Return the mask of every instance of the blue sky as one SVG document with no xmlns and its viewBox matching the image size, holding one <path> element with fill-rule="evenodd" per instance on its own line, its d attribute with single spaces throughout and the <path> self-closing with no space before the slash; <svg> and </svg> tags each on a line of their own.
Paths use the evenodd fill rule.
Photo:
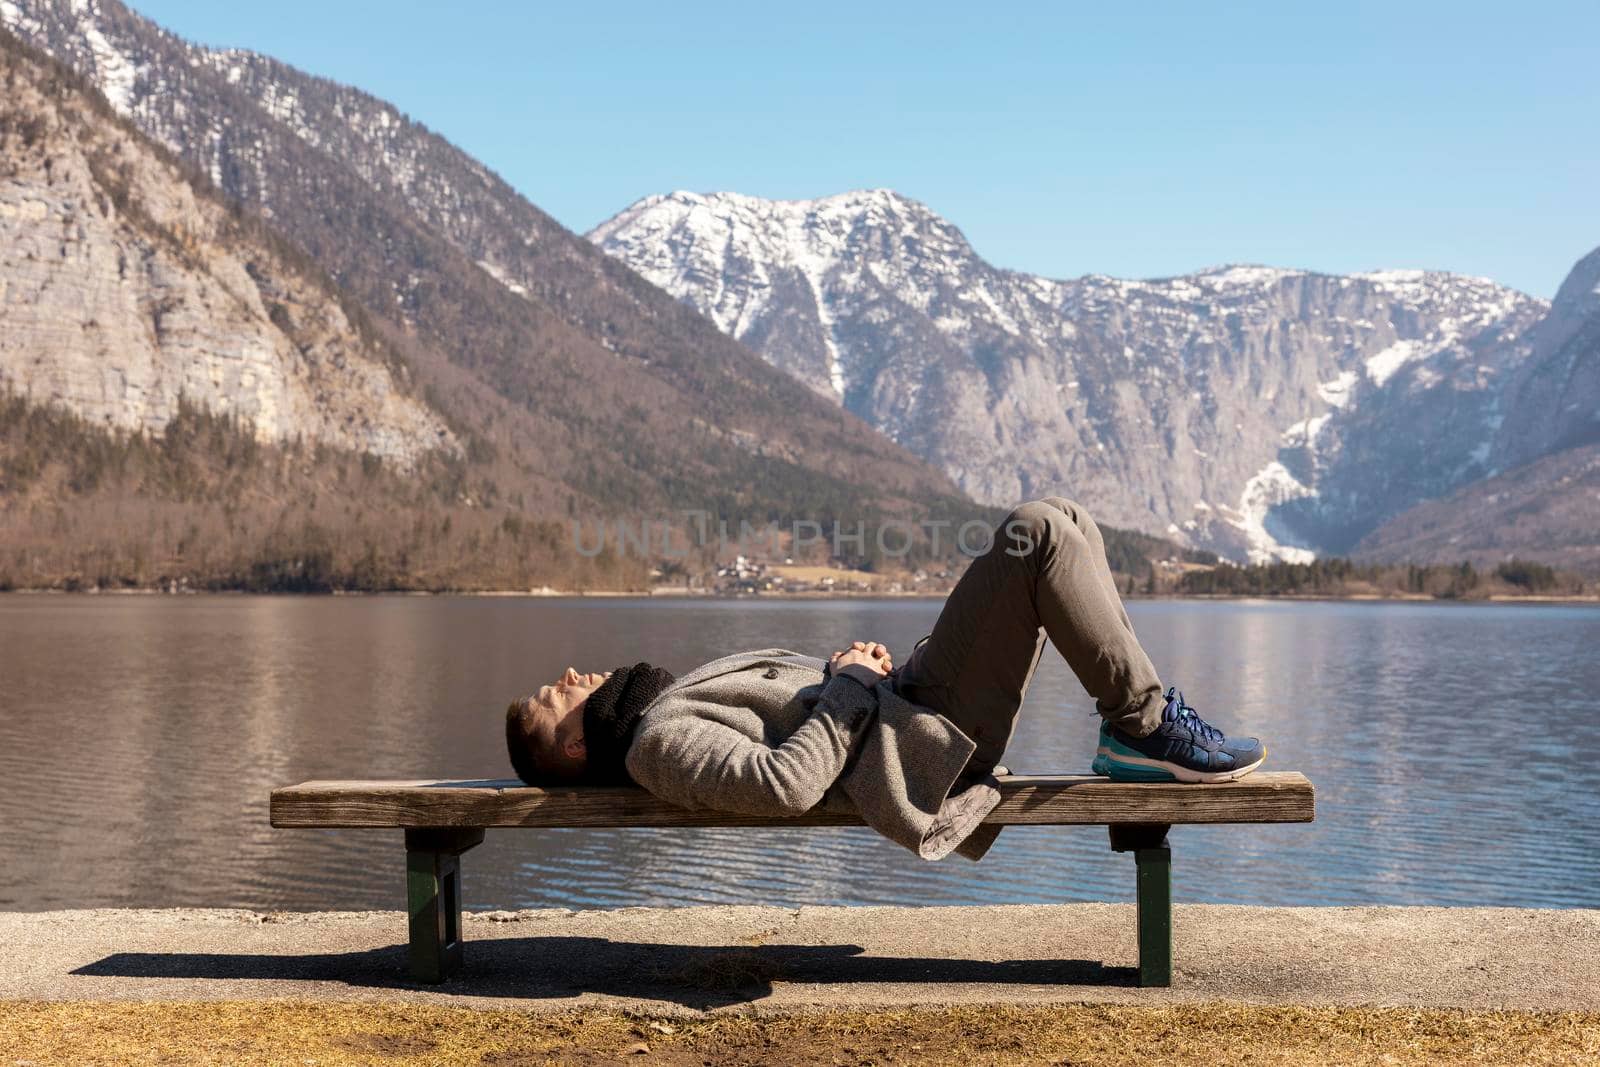
<svg viewBox="0 0 1600 1067">
<path fill-rule="evenodd" d="M 1423 266 L 1486 276 L 1549 297 L 1573 262 L 1600 242 L 1600 3 L 1040 5 L 695 3 L 471 4 L 277 1 L 270 5 L 134 0 L 137 10 L 200 44 L 249 48 L 375 93 L 474 154 L 565 225 L 582 232 L 642 196 L 679 188 L 804 199 L 861 187 L 890 187 L 923 201 L 961 227 L 980 253 L 997 265 L 1061 278 L 1092 272 L 1148 278 L 1234 261 L 1338 271 Z"/>
</svg>

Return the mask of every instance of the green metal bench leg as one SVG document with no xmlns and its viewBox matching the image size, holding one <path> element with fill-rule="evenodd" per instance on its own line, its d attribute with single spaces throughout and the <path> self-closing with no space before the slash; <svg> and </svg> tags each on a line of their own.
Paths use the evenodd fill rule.
<svg viewBox="0 0 1600 1067">
<path fill-rule="evenodd" d="M 409 971 L 413 980 L 435 984 L 443 982 L 462 965 L 460 854 L 482 842 L 485 832 L 481 829 L 418 829 L 405 831 L 407 855 L 407 890 L 409 925 Z"/>
<path fill-rule="evenodd" d="M 1112 848 L 1117 851 L 1133 851 L 1136 860 L 1137 918 L 1139 957 L 1139 986 L 1144 987 L 1167 987 L 1171 985 L 1173 960 L 1171 894 L 1171 853 L 1166 837 L 1169 827 L 1164 825 L 1112 825 L 1110 831 Z"/>
<path fill-rule="evenodd" d="M 1167 987 L 1171 986 L 1173 958 L 1171 906 L 1171 855 L 1169 847 L 1136 850 L 1138 928 L 1140 985 L 1144 987 Z"/>
</svg>

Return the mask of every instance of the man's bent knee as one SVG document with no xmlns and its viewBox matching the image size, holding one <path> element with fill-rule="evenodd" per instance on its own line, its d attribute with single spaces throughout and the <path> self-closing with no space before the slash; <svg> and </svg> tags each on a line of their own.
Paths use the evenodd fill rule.
<svg viewBox="0 0 1600 1067">
<path fill-rule="evenodd" d="M 1006 552 L 1014 556 L 1029 556 L 1041 546 L 1053 542 L 1057 544 L 1083 543 L 1085 539 L 1084 524 L 1093 524 L 1087 512 L 1079 505 L 1060 497 L 1050 497 L 1021 504 L 1012 510 L 1000 527 L 998 541 Z"/>
<path fill-rule="evenodd" d="M 1076 525 L 1087 528 L 1094 526 L 1094 521 L 1087 507 L 1077 502 L 1058 496 L 1044 497 L 1041 502 L 1061 511 Z"/>
<path fill-rule="evenodd" d="M 1060 497 L 1046 497 L 1044 502 L 1060 510 L 1075 526 L 1093 546 L 1103 544 L 1103 539 L 1096 523 L 1086 506 L 1080 503 Z"/>
</svg>

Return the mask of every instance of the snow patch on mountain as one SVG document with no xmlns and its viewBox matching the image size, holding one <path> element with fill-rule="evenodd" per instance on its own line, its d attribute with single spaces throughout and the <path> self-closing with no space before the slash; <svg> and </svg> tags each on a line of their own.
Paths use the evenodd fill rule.
<svg viewBox="0 0 1600 1067">
<path fill-rule="evenodd" d="M 1204 270 L 1192 276 L 1192 280 L 1199 285 L 1218 289 L 1241 288 L 1257 288 L 1278 283 L 1284 279 L 1301 275 L 1303 272 L 1257 265 L 1232 265 Z M 1174 279 L 1170 282 L 1176 287 L 1181 286 L 1186 279 Z"/>
<path fill-rule="evenodd" d="M 0 0 L 0 22 L 15 32 L 24 33 L 37 33 L 40 28 L 39 23 L 30 17 L 12 0 Z"/>
<path fill-rule="evenodd" d="M 1353 389 L 1359 377 L 1352 371 L 1344 371 L 1330 381 L 1318 383 L 1318 395 L 1326 402 L 1336 408 L 1346 408 L 1353 398 Z"/>
<path fill-rule="evenodd" d="M 1425 350 L 1420 342 L 1412 340 L 1402 340 L 1392 344 L 1366 360 L 1364 365 L 1367 376 L 1372 380 L 1374 384 L 1381 387 L 1391 376 L 1403 366 L 1419 357 Z"/>
<path fill-rule="evenodd" d="M 1382 286 L 1399 288 L 1416 287 L 1426 282 L 1428 272 L 1417 269 L 1389 269 L 1357 273 L 1350 276 L 1356 279 L 1373 283 Z"/>
<path fill-rule="evenodd" d="M 131 113 L 134 86 L 140 72 L 138 67 L 126 56 L 117 50 L 93 22 L 85 22 L 85 36 L 94 57 L 98 73 L 98 80 L 104 94 L 115 110 L 124 115 Z M 74 5 L 79 11 L 83 9 L 80 5 Z"/>
<path fill-rule="evenodd" d="M 500 267 L 488 260 L 479 260 L 476 264 L 509 291 L 518 296 L 526 297 L 529 293 L 526 287 L 516 282 Z"/>
<path fill-rule="evenodd" d="M 1302 420 L 1293 424 L 1283 432 L 1281 439 L 1284 446 L 1294 448 L 1307 448 L 1312 447 L 1317 436 L 1331 418 L 1331 413 Z"/>
<path fill-rule="evenodd" d="M 1245 535 L 1248 546 L 1248 560 L 1252 563 L 1265 563 L 1279 560 L 1291 563 L 1309 563 L 1316 557 L 1315 552 L 1303 547 L 1279 541 L 1283 531 L 1273 532 L 1269 529 L 1269 519 L 1272 509 L 1289 501 L 1316 496 L 1316 491 L 1296 479 L 1282 463 L 1275 460 L 1265 466 L 1247 481 L 1240 495 L 1237 513 L 1228 520 Z"/>
<path fill-rule="evenodd" d="M 145 71 L 134 59 L 120 49 L 107 37 L 98 21 L 102 16 L 99 4 L 93 0 L 70 0 L 67 10 L 76 21 L 87 52 L 87 59 L 93 70 L 93 81 L 118 114 L 129 115 L 132 109 L 136 83 Z M 43 23 L 13 0 L 0 0 L 0 24 L 25 37 L 40 34 L 44 28 Z"/>
</svg>

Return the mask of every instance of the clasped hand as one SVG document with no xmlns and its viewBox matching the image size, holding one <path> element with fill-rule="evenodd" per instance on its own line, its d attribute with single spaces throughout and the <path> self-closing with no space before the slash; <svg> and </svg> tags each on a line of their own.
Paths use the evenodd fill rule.
<svg viewBox="0 0 1600 1067">
<path fill-rule="evenodd" d="M 853 664 L 857 664 L 868 668 L 881 677 L 886 676 L 893 670 L 892 657 L 884 644 L 859 641 L 852 642 L 850 648 L 834 652 L 829 659 L 829 674 L 835 673 L 842 667 Z"/>
</svg>

